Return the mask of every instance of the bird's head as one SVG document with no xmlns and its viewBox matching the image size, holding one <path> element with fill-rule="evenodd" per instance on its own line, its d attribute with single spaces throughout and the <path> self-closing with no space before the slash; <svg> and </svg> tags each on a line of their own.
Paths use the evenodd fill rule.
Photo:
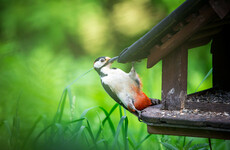
<svg viewBox="0 0 230 150">
<path fill-rule="evenodd" d="M 110 67 L 110 65 L 119 57 L 117 56 L 112 58 L 104 56 L 102 57 L 97 58 L 94 62 L 94 68 L 97 72 L 98 71 L 102 68 L 108 66 L 106 67 Z"/>
</svg>

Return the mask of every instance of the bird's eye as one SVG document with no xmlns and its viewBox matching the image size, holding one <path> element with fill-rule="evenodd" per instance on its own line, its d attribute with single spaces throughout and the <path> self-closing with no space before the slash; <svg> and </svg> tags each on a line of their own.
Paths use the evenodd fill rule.
<svg viewBox="0 0 230 150">
<path fill-rule="evenodd" d="M 99 60 L 102 62 L 103 62 L 106 60 L 104 59 Z"/>
</svg>

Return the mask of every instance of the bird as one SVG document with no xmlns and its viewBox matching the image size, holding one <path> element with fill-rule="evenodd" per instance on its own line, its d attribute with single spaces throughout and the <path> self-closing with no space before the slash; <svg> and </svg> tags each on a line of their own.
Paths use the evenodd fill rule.
<svg viewBox="0 0 230 150">
<path fill-rule="evenodd" d="M 112 58 L 105 56 L 104 56 L 97 58 L 94 62 L 94 67 L 95 71 L 99 74 L 101 81 L 102 86 L 109 96 L 126 109 L 135 114 L 138 115 L 138 120 L 141 121 L 141 116 L 142 110 L 149 106 L 159 104 L 161 100 L 152 99 L 147 96 L 142 90 L 142 83 L 139 77 L 134 68 L 134 63 L 132 63 L 132 67 L 129 73 L 127 73 L 122 70 L 118 68 L 111 68 L 112 63 L 119 58 L 118 57 L 118 56 Z"/>
</svg>

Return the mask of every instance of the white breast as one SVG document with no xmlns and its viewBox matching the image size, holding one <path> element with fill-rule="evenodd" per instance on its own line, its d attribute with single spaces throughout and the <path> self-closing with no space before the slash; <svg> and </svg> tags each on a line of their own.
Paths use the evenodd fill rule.
<svg viewBox="0 0 230 150">
<path fill-rule="evenodd" d="M 130 99 L 134 99 L 136 94 L 133 88 L 134 86 L 138 86 L 137 85 L 134 80 L 130 78 L 129 74 L 119 69 L 114 69 L 106 68 L 106 67 L 102 69 L 104 70 L 100 70 L 104 73 L 108 75 L 101 78 L 101 79 L 103 83 L 108 85 L 115 94 L 116 92 L 117 97 L 121 100 L 123 104 L 127 107 L 127 104 Z"/>
</svg>

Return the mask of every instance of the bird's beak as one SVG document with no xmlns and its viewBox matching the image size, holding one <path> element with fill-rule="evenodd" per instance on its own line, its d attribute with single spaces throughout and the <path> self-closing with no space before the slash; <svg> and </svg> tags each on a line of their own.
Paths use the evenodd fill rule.
<svg viewBox="0 0 230 150">
<path fill-rule="evenodd" d="M 112 58 L 107 62 L 112 63 L 119 58 L 117 57 L 119 56 L 117 56 Z"/>
</svg>

